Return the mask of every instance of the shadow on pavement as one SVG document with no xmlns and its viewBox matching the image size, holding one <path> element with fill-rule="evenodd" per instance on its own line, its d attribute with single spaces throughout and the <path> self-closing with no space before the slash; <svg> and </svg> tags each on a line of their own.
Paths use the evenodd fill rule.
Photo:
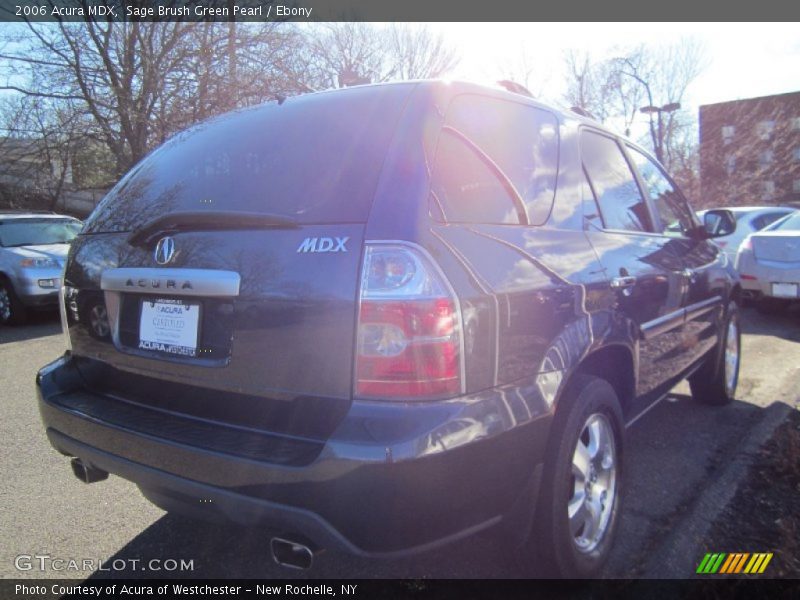
<svg viewBox="0 0 800 600">
<path fill-rule="evenodd" d="M 742 312 L 742 333 L 777 337 L 791 341 L 800 342 L 800 303 L 790 308 L 766 313 L 752 307 L 744 308 Z"/>
<path fill-rule="evenodd" d="M 32 311 L 28 317 L 27 323 L 23 325 L 7 326 L 0 325 L 0 344 L 25 341 L 41 337 L 55 335 L 61 333 L 60 317 L 58 311 Z"/>
</svg>

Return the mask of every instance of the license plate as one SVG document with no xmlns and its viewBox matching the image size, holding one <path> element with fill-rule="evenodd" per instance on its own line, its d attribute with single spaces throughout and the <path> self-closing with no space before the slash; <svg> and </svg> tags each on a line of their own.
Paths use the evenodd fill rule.
<svg viewBox="0 0 800 600">
<path fill-rule="evenodd" d="M 139 334 L 139 349 L 152 350 L 170 354 L 193 357 L 197 356 L 198 334 L 200 307 L 199 303 L 187 303 L 180 300 L 164 299 L 142 300 Z"/>
<path fill-rule="evenodd" d="M 798 298 L 798 283 L 772 283 L 772 294 L 774 297 L 787 298 Z"/>
</svg>

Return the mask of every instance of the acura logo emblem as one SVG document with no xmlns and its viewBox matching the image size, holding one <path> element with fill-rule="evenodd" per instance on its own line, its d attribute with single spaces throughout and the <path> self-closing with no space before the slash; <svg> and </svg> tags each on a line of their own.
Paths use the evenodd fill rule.
<svg viewBox="0 0 800 600">
<path fill-rule="evenodd" d="M 164 237 L 159 240 L 155 248 L 154 255 L 155 261 L 159 264 L 163 265 L 169 263 L 173 258 L 175 250 L 175 244 L 173 238 L 169 237 Z"/>
</svg>

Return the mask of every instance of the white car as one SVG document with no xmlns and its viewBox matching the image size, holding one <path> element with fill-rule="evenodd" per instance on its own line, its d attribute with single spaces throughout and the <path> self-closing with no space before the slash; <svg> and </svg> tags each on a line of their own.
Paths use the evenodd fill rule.
<svg viewBox="0 0 800 600">
<path fill-rule="evenodd" d="M 736 267 L 740 274 L 744 297 L 762 301 L 762 305 L 776 308 L 800 297 L 800 210 L 788 216 L 759 232 L 749 235 L 741 245 L 736 260 Z"/>
<path fill-rule="evenodd" d="M 794 212 L 794 208 L 773 206 L 771 207 L 733 207 L 729 208 L 737 220 L 736 230 L 731 234 L 714 239 L 715 243 L 722 248 L 732 263 L 735 259 L 740 245 L 747 236 L 761 230 L 790 213 Z M 706 211 L 698 211 L 701 222 Z"/>
</svg>

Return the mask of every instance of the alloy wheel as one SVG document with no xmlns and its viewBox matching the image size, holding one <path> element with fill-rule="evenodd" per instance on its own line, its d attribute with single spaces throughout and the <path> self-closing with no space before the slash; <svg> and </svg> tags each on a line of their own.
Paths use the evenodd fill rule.
<svg viewBox="0 0 800 600">
<path fill-rule="evenodd" d="M 578 438 L 572 460 L 572 486 L 567 508 L 569 521 L 569 527 L 576 549 L 583 553 L 590 553 L 599 545 L 608 529 L 616 500 L 617 485 L 616 476 L 616 464 L 617 454 L 613 429 L 609 421 L 603 414 L 595 413 L 587 419 Z"/>
<path fill-rule="evenodd" d="M 738 376 L 739 358 L 739 347 L 738 324 L 734 319 L 731 319 L 728 325 L 726 336 L 725 357 L 724 356 L 725 366 L 725 382 L 728 393 L 732 396 L 735 391 Z"/>
<path fill-rule="evenodd" d="M 5 287 L 0 286 L 0 321 L 4 322 L 9 320 L 11 316 L 11 300 L 8 291 Z"/>
</svg>

